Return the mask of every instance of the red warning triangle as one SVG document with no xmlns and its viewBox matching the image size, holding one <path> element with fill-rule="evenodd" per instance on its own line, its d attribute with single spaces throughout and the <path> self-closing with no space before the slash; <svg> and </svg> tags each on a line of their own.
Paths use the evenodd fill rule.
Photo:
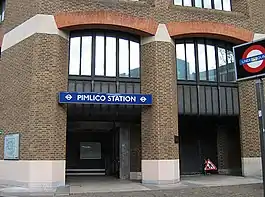
<svg viewBox="0 0 265 197">
<path fill-rule="evenodd" d="M 206 159 L 205 166 L 204 170 L 208 171 L 211 170 L 217 170 L 217 167 L 208 159 L 207 161 Z"/>
</svg>

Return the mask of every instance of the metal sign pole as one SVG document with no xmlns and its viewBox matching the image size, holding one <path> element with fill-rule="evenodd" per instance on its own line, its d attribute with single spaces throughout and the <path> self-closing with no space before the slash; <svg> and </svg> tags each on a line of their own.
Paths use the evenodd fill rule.
<svg viewBox="0 0 265 197">
<path fill-rule="evenodd" d="M 260 135 L 260 144 L 261 152 L 262 164 L 263 182 L 263 196 L 265 197 L 265 108 L 264 97 L 264 93 L 263 80 L 260 78 L 256 80 L 256 92 L 257 96 L 258 114 L 259 121 Z"/>
</svg>

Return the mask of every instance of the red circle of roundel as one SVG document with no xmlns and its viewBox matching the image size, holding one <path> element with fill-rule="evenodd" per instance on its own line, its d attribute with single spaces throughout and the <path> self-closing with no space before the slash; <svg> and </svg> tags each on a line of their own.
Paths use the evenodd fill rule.
<svg viewBox="0 0 265 197">
<path fill-rule="evenodd" d="M 262 54 L 265 54 L 265 48 L 263 46 L 259 45 L 254 45 L 250 47 L 244 52 L 242 59 L 243 57 L 243 59 L 247 58 L 247 55 L 253 50 L 258 50 L 262 52 Z M 255 68 L 248 67 L 250 66 L 248 64 L 244 64 L 243 66 L 246 71 L 251 73 L 255 73 L 259 72 L 265 68 L 265 60 L 261 60 L 263 61 L 261 65 L 259 67 Z"/>
</svg>

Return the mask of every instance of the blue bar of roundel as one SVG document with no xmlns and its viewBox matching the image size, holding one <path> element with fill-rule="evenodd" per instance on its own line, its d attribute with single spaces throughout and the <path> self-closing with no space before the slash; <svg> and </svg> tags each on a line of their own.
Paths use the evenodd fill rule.
<svg viewBox="0 0 265 197">
<path fill-rule="evenodd" d="M 152 95 L 150 94 L 122 94 L 116 93 L 118 94 L 104 93 L 84 92 L 59 92 L 59 103 L 72 103 L 93 104 L 106 104 L 127 105 L 151 105 L 152 103 Z"/>
<path fill-rule="evenodd" d="M 239 60 L 240 64 L 241 65 L 248 64 L 246 63 L 251 63 L 257 61 L 264 60 L 265 58 L 265 54 L 260 54 L 262 55 L 259 55 L 243 59 L 241 59 Z"/>
</svg>

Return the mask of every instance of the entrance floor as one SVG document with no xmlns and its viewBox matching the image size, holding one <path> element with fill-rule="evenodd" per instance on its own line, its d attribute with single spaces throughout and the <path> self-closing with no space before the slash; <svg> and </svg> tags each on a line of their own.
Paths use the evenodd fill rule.
<svg viewBox="0 0 265 197">
<path fill-rule="evenodd" d="M 70 193 L 72 194 L 91 193 L 89 194 L 95 193 L 118 192 L 134 192 L 138 191 L 140 192 L 157 190 L 173 190 L 193 188 L 200 188 L 220 186 L 228 186 L 245 185 L 258 184 L 262 183 L 262 178 L 249 178 L 233 176 L 217 175 L 208 175 L 206 176 L 200 175 L 196 176 L 185 176 L 181 178 L 181 182 L 177 184 L 167 185 L 151 185 L 144 185 L 139 182 L 133 181 L 120 180 L 113 177 L 105 177 L 107 176 L 97 177 L 92 176 L 86 177 L 85 176 L 79 177 L 68 177 L 67 183 L 69 187 L 53 189 L 44 188 L 40 189 L 34 188 L 11 187 L 7 185 L 0 186 L 0 196 L 45 196 L 49 195 L 51 196 L 62 195 L 62 194 L 66 195 Z"/>
<path fill-rule="evenodd" d="M 185 176 L 181 177 L 181 182 L 176 184 L 168 185 L 144 185 L 139 182 L 141 181 L 132 181 L 116 179 L 112 177 L 73 177 L 69 178 L 67 183 L 70 187 L 70 193 L 81 193 L 114 192 L 137 191 L 145 191 L 165 189 L 177 189 L 186 188 L 201 187 L 224 186 L 234 185 L 253 184 L 262 183 L 262 178 L 248 178 L 237 176 L 215 175 L 206 175 L 208 176 L 200 175 L 196 175 L 192 176 Z"/>
<path fill-rule="evenodd" d="M 115 178 L 116 177 L 106 176 L 91 176 L 79 177 L 75 176 L 73 177 L 69 177 L 67 178 L 67 182 L 66 184 L 70 186 L 70 193 L 75 193 L 106 192 L 110 192 L 131 191 L 137 191 L 150 190 L 144 186 L 140 183 L 127 180 L 123 180 Z"/>
</svg>

